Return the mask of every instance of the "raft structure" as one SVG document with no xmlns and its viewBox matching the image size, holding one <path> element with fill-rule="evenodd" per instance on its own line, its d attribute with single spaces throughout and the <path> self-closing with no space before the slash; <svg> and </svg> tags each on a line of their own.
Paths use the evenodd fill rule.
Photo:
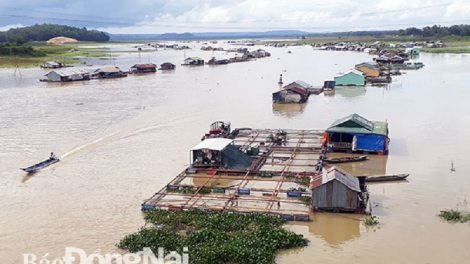
<svg viewBox="0 0 470 264">
<path fill-rule="evenodd" d="M 326 149 L 323 145 L 324 130 L 290 130 L 268 129 L 235 129 L 229 139 L 225 138 L 215 139 L 207 139 L 191 150 L 191 165 L 174 178 L 151 197 L 143 202 L 141 207 L 142 211 L 158 208 L 172 210 L 188 210 L 193 208 L 212 211 L 224 211 L 240 213 L 258 212 L 277 216 L 294 221 L 310 221 L 312 191 L 309 187 L 311 181 L 321 176 L 323 161 L 326 155 Z M 212 158 L 223 157 L 225 147 L 233 150 L 228 151 L 224 162 L 208 162 L 209 166 L 196 166 L 202 159 L 193 156 L 214 146 L 209 152 Z M 246 169 L 232 168 L 228 164 L 235 163 L 239 160 L 247 160 L 241 155 L 248 155 L 250 163 Z M 208 140 L 213 140 L 213 142 L 204 142 Z M 235 153 L 232 148 L 236 149 Z"/>
</svg>

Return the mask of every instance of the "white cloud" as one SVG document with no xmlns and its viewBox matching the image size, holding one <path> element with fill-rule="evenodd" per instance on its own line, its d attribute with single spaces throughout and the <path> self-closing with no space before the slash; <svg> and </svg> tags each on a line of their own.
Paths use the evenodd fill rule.
<svg viewBox="0 0 470 264">
<path fill-rule="evenodd" d="M 415 26 L 420 27 L 431 24 L 444 24 L 452 19 L 455 24 L 465 23 L 470 12 L 470 0 L 454 0 L 453 4 L 443 3 L 438 0 L 363 0 L 359 1 L 345 0 L 186 0 L 141 0 L 116 4 L 114 0 L 103 0 L 97 1 L 85 0 L 72 2 L 65 4 L 58 4 L 59 0 L 34 1 L 30 0 L 19 0 L 16 8 L 7 0 L 0 0 L 0 5 L 6 14 L 18 16 L 0 16 L 0 26 L 15 24 L 31 25 L 37 23 L 57 23 L 82 27 L 95 28 L 112 33 L 145 33 L 231 31 L 260 31 L 286 29 L 294 29 L 310 31 L 342 31 L 376 29 L 397 29 Z"/>
<path fill-rule="evenodd" d="M 13 25 L 8 25 L 0 27 L 0 31 L 7 31 L 12 28 L 20 28 L 25 27 L 24 25 L 20 24 L 11 24 Z"/>
<path fill-rule="evenodd" d="M 444 17 L 454 20 L 458 20 L 460 19 L 465 20 L 467 23 L 469 19 L 470 9 L 470 2 L 455 1 L 455 2 L 447 7 Z"/>
</svg>

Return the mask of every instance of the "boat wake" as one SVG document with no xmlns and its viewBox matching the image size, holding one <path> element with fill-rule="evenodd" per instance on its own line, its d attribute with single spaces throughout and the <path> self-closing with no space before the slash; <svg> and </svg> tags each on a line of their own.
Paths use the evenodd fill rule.
<svg viewBox="0 0 470 264">
<path fill-rule="evenodd" d="M 85 148 L 90 148 L 99 143 L 117 134 L 120 131 L 116 131 L 116 132 L 110 134 L 103 137 L 97 139 L 91 142 L 75 148 L 72 150 L 68 152 L 67 152 L 59 157 L 62 160 L 77 153 L 82 150 L 87 149 Z"/>
</svg>

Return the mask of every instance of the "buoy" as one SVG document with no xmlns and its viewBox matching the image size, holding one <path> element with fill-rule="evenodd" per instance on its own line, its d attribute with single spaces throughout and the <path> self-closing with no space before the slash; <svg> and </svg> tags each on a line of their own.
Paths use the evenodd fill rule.
<svg viewBox="0 0 470 264">
<path fill-rule="evenodd" d="M 279 84 L 283 85 L 281 84 L 283 84 L 282 78 L 282 74 L 280 74 L 280 79 L 278 83 Z"/>
</svg>

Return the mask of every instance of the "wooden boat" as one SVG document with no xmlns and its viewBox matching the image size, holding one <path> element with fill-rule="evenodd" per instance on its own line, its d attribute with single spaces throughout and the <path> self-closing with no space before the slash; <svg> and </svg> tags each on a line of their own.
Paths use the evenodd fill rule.
<svg viewBox="0 0 470 264">
<path fill-rule="evenodd" d="M 340 163 L 355 162 L 367 160 L 367 156 L 363 155 L 363 156 L 354 157 L 350 157 L 332 158 L 328 158 L 324 159 L 325 162 L 330 163 Z"/>
<path fill-rule="evenodd" d="M 36 172 L 41 169 L 49 166 L 60 161 L 60 159 L 58 158 L 49 158 L 49 159 L 36 164 L 26 168 L 20 168 L 20 169 L 29 173 L 33 173 Z"/>
<path fill-rule="evenodd" d="M 368 182 L 378 182 L 391 181 L 395 181 L 404 180 L 410 175 L 408 174 L 394 174 L 392 175 L 382 175 L 366 176 L 365 181 Z"/>
</svg>

